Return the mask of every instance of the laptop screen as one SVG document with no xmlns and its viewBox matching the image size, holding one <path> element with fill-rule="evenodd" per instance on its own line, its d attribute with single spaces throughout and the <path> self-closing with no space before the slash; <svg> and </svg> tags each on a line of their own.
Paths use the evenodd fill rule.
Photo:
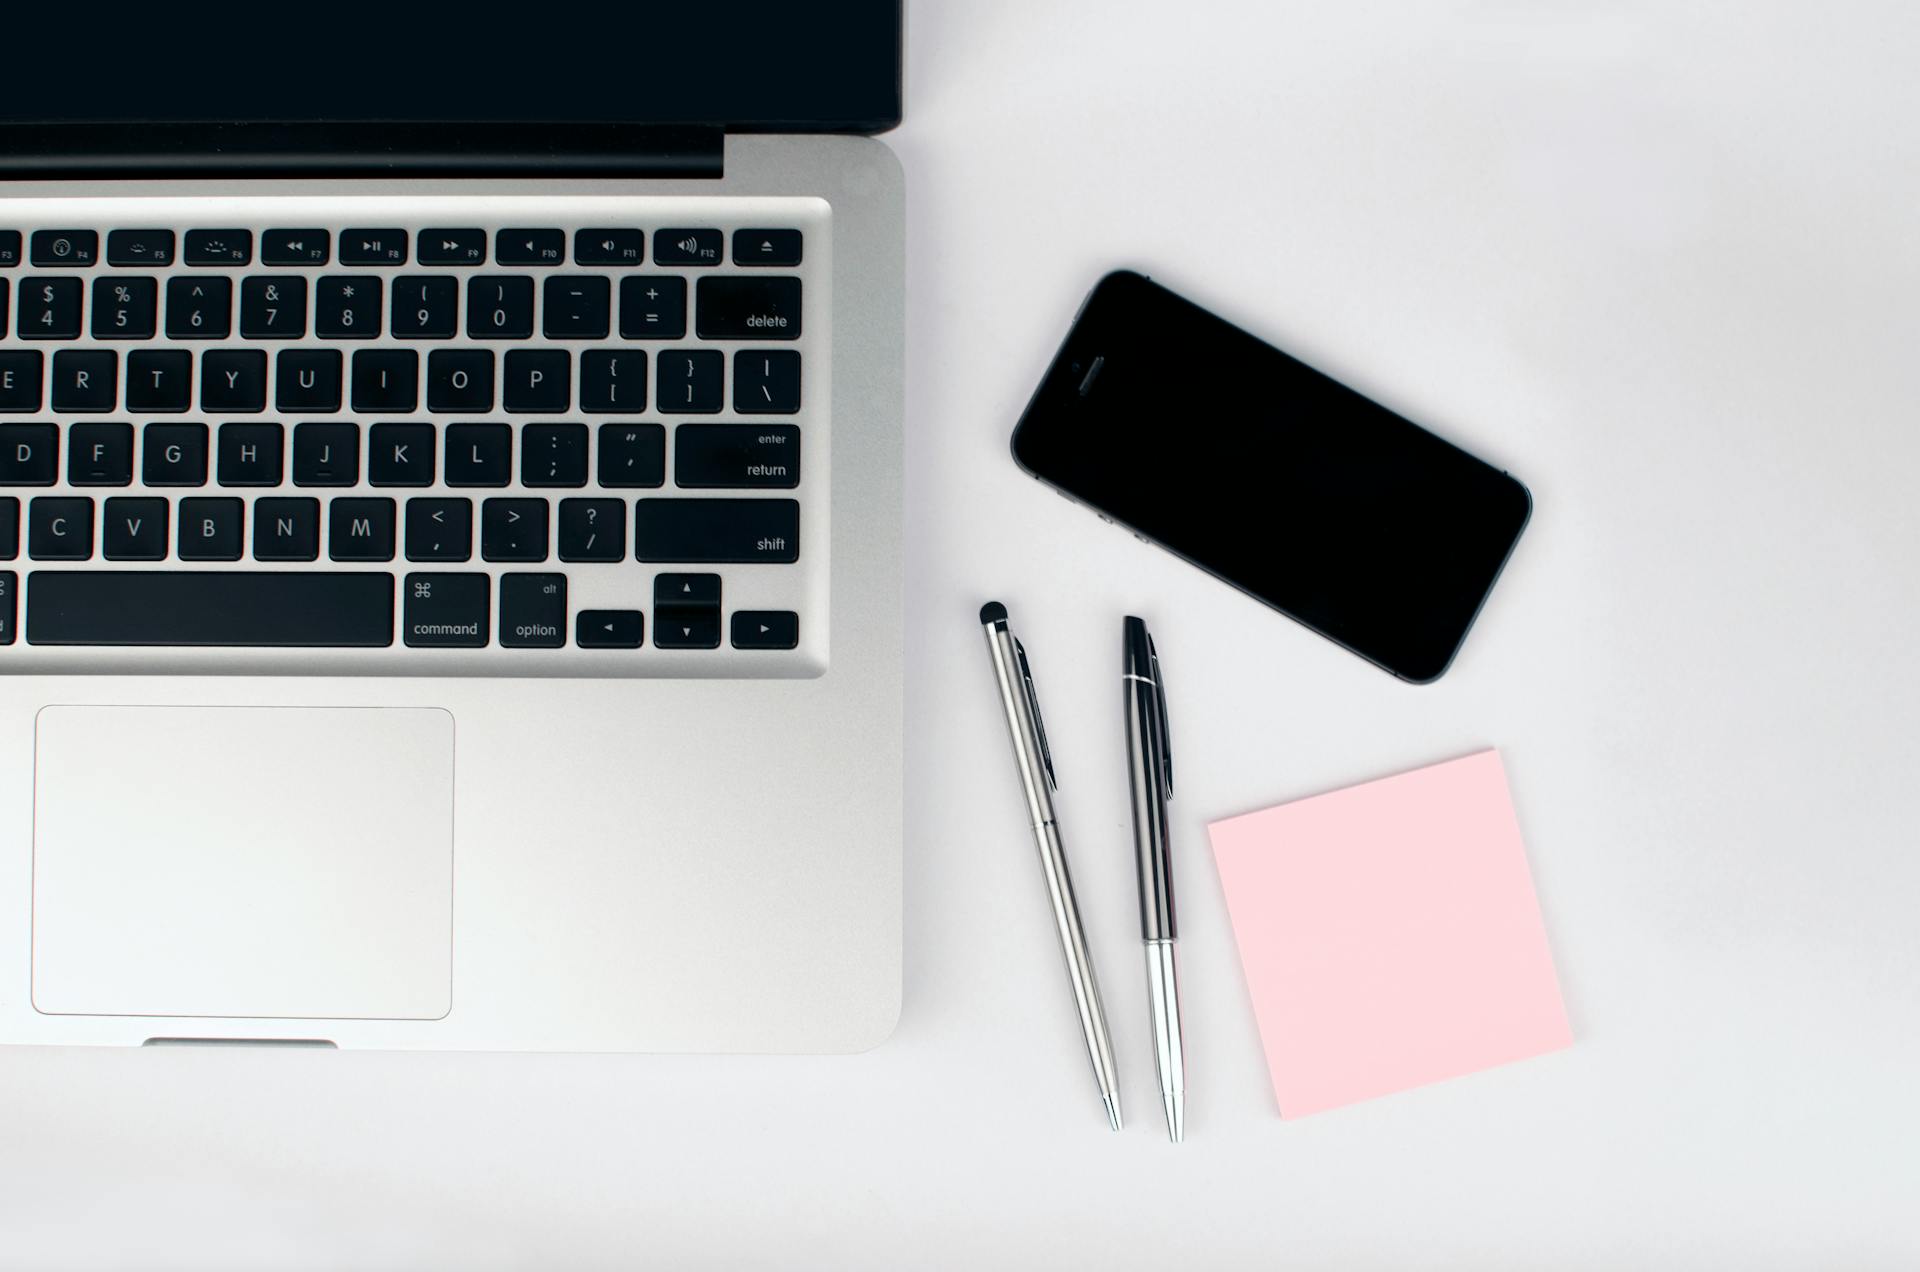
<svg viewBox="0 0 1920 1272">
<path fill-rule="evenodd" d="M 0 124 L 72 123 L 551 122 L 713 124 L 739 131 L 881 131 L 898 123 L 901 111 L 900 0 L 702 0 L 698 3 L 610 5 L 550 1 L 508 8 L 338 4 L 301 11 L 254 5 L 194 6 L 192 20 L 101 22 L 89 26 L 84 45 L 73 45 L 72 11 L 35 6 L 9 17 L 10 42 L 42 54 L 10 60 L 7 92 L 0 94 Z M 47 24 L 44 40 L 19 27 Z"/>
</svg>

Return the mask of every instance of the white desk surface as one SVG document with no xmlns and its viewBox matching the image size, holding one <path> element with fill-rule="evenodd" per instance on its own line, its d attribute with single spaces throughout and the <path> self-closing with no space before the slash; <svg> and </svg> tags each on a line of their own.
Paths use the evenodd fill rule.
<svg viewBox="0 0 1920 1272">
<path fill-rule="evenodd" d="M 909 122 L 888 139 L 907 165 L 910 206 L 909 858 L 906 1011 L 892 1042 L 855 1059 L 560 1057 L 24 1049 L 0 1052 L 0 1267 L 323 1267 L 1320 1268 L 1911 1267 L 1920 1261 L 1920 732 L 1920 233 L 1920 120 L 1913 5 L 1527 4 L 1021 3 L 917 3 L 910 12 Z M 1520 474 L 1537 496 L 1535 520 L 1454 671 L 1433 688 L 1406 687 L 1040 488 L 1009 462 L 1006 434 L 1085 288 L 1116 263 L 1142 267 Z M 1504 750 L 1577 1041 L 1567 1052 L 1292 1123 L 1276 1116 L 1202 830 L 1205 819 L 1492 745 Z M 1151 617 L 1173 686 L 1190 1067 L 1190 1141 L 1170 1147 L 1159 1124 L 1140 983 L 1115 670 L 1122 612 Z M 1130 1125 L 1106 1131 L 1069 1010 L 974 612 L 990 596 L 1007 601 L 1037 663 L 1062 771 L 1062 813 L 1115 1027 Z"/>
</svg>

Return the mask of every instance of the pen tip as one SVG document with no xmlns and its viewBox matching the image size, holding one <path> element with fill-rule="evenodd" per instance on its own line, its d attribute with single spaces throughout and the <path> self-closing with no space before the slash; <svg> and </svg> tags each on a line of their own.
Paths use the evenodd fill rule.
<svg viewBox="0 0 1920 1272">
<path fill-rule="evenodd" d="M 980 611 L 980 620 L 983 625 L 1006 621 L 1008 616 L 1006 608 L 1002 603 L 995 601 L 990 601 L 983 605 Z"/>
<path fill-rule="evenodd" d="M 1176 1091 L 1167 1091 L 1163 1094 L 1170 1141 L 1176 1143 L 1184 1142 L 1184 1108 L 1183 1093 Z"/>
<path fill-rule="evenodd" d="M 1122 1129 L 1121 1114 L 1117 1095 L 1103 1096 L 1103 1101 L 1108 1117 L 1111 1129 L 1117 1132 Z"/>
</svg>

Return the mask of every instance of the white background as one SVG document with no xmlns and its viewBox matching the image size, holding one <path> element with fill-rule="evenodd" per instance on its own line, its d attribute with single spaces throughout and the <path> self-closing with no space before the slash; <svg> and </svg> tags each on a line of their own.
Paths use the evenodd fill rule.
<svg viewBox="0 0 1920 1272">
<path fill-rule="evenodd" d="M 14 1049 L 0 1055 L 0 1265 L 591 1267 L 1912 1267 L 1920 1258 L 1920 809 L 1916 635 L 1920 630 L 1920 96 L 1912 89 L 1920 12 L 1909 4 L 1040 2 L 916 4 L 910 13 L 909 122 L 889 138 L 908 168 L 910 231 L 908 954 L 905 1015 L 891 1043 L 851 1060 Z M 1538 500 L 1533 524 L 1455 669 L 1435 687 L 1406 687 L 1040 488 L 1007 459 L 1006 434 L 1086 287 L 1117 263 L 1143 268 L 1522 476 Z M 1201 825 L 1208 819 L 1489 746 L 1505 754 L 1577 1041 L 1570 1051 L 1293 1123 L 1276 1117 Z M 1157 1114 L 1135 934 L 1117 678 L 1120 615 L 1148 616 L 1167 662 L 1180 782 L 1176 819 L 1190 1038 L 1189 1142 L 1167 1145 Z M 1106 1132 L 1068 1005 L 974 612 L 1003 598 L 1034 655 L 1061 767 L 1062 816 L 1115 1027 L 1130 1125 Z"/>
</svg>

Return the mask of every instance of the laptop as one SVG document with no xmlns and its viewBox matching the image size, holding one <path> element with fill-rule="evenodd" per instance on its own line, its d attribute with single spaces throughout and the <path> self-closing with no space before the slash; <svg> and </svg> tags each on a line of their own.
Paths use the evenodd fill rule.
<svg viewBox="0 0 1920 1272">
<path fill-rule="evenodd" d="M 209 14 L 186 30 L 102 29 L 82 71 L 49 54 L 10 87 L 0 125 L 0 1041 L 29 1044 L 278 1043 L 409 1049 L 844 1052 L 877 1045 L 897 1020 L 901 987 L 903 207 L 898 161 L 872 136 L 900 120 L 902 17 L 898 3 L 544 6 L 513 28 L 392 9 L 301 29 Z"/>
</svg>

